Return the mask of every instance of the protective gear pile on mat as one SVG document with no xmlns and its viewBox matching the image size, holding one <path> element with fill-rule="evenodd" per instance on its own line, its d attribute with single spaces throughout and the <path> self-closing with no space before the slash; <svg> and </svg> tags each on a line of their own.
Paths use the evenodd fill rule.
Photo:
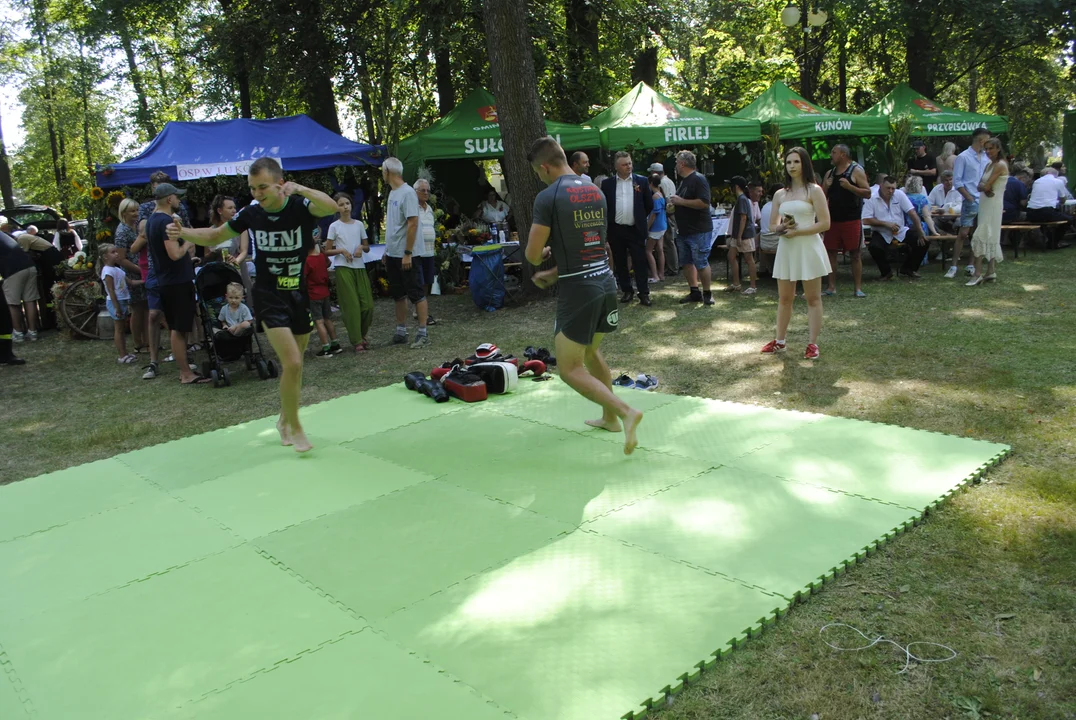
<svg viewBox="0 0 1076 720">
<path fill-rule="evenodd" d="M 536 381 L 548 379 L 548 367 L 556 365 L 556 358 L 545 348 L 526 347 L 522 363 L 516 356 L 503 353 L 494 343 L 482 343 L 467 359 L 455 358 L 432 369 L 428 378 L 422 371 L 409 372 L 403 379 L 407 388 L 431 398 L 436 402 L 446 402 L 452 397 L 469 403 L 485 400 L 491 394 L 507 394 L 516 389 L 520 376 L 529 376 Z"/>
</svg>

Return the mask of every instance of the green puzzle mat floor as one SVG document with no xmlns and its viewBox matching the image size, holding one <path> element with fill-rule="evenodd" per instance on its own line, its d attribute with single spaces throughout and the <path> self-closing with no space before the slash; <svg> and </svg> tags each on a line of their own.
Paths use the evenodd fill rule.
<svg viewBox="0 0 1076 720">
<path fill-rule="evenodd" d="M 596 410 L 556 378 L 477 405 L 438 404 L 396 385 L 303 408 L 304 424 L 318 448 L 306 457 L 280 447 L 270 418 L 179 440 L 0 488 L 0 719 L 321 719 L 325 718 L 596 720 L 640 714 L 781 614 L 790 604 L 913 523 L 1008 452 L 1008 446 L 838 418 L 633 390 L 621 394 L 645 412 L 638 452 L 625 458 L 619 436 L 582 425 Z"/>
</svg>

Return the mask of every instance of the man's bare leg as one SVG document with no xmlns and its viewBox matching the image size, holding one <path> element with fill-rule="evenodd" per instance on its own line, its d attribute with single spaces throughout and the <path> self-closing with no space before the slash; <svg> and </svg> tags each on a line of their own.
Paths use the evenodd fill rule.
<svg viewBox="0 0 1076 720">
<path fill-rule="evenodd" d="M 307 452 L 313 447 L 305 435 L 300 423 L 298 413 L 302 382 L 302 361 L 309 339 L 309 333 L 294 336 L 290 328 L 265 328 L 267 337 L 282 365 L 280 380 L 281 413 L 277 425 L 281 438 L 282 444 L 294 446 L 296 452 Z"/>
<path fill-rule="evenodd" d="M 598 334 L 593 344 L 586 347 L 584 353 L 584 365 L 589 373 L 600 381 L 612 392 L 612 381 L 611 372 L 601 352 L 598 344 L 602 336 Z M 621 432 L 623 428 L 616 413 L 603 407 L 603 415 L 600 419 L 584 421 L 587 425 L 613 432 Z"/>
<path fill-rule="evenodd" d="M 559 333 L 555 339 L 559 373 L 568 385 L 584 397 L 602 406 L 603 412 L 603 420 L 611 416 L 623 421 L 623 429 L 625 434 L 624 453 L 631 454 L 637 445 L 636 429 L 643 416 L 642 412 L 632 408 L 617 397 L 611 390 L 611 381 L 607 384 L 590 373 L 585 365 L 588 347 L 574 342 Z M 589 347 L 597 351 L 602 336 L 598 333 Z M 605 373 L 608 380 L 608 369 L 606 365 Z M 596 355 L 594 361 L 601 357 Z"/>
</svg>

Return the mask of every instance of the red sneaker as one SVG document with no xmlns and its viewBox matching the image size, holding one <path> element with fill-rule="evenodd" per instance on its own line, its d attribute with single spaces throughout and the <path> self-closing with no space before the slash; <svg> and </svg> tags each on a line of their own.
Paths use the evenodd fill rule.
<svg viewBox="0 0 1076 720">
<path fill-rule="evenodd" d="M 775 354 L 773 353 L 784 351 L 787 346 L 784 344 L 779 344 L 775 339 L 762 347 L 761 352 L 763 354 Z"/>
<path fill-rule="evenodd" d="M 806 359 L 818 359 L 820 355 L 818 346 L 812 343 L 807 345 L 804 357 Z"/>
</svg>

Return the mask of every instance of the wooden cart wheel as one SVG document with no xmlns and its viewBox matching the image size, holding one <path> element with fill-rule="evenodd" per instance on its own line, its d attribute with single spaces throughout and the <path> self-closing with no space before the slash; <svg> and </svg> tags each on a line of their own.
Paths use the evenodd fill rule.
<svg viewBox="0 0 1076 720">
<path fill-rule="evenodd" d="M 100 280 L 95 277 L 88 277 L 72 283 L 67 289 L 60 302 L 60 312 L 68 326 L 75 333 L 91 339 L 98 339 L 97 326 L 97 317 L 104 300 L 104 289 Z"/>
</svg>

